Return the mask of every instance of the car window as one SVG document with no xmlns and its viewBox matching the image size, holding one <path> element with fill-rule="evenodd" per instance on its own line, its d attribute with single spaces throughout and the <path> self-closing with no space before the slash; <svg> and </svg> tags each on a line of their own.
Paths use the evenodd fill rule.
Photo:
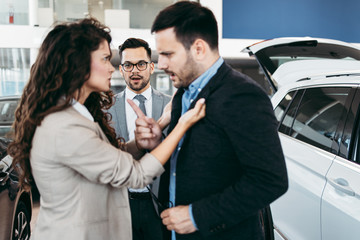
<svg viewBox="0 0 360 240">
<path fill-rule="evenodd" d="M 341 141 L 340 150 L 339 155 L 352 161 L 356 162 L 360 164 L 360 88 L 356 90 L 356 95 L 353 101 L 349 112 Z"/>
<path fill-rule="evenodd" d="M 359 136 L 360 132 L 360 125 L 359 123 L 357 124 L 356 135 L 354 141 L 354 146 L 352 154 L 352 156 L 351 160 L 356 161 L 354 162 L 360 163 L 360 134 Z"/>
<path fill-rule="evenodd" d="M 289 105 L 293 99 L 293 97 L 295 93 L 295 91 L 294 91 L 287 94 L 286 95 L 279 104 L 274 110 L 275 116 L 278 122 L 280 122 L 283 116 Z"/>
<path fill-rule="evenodd" d="M 18 104 L 18 101 L 16 100 L 8 100 L 4 101 L 0 101 L 0 124 L 12 124 L 12 123 L 14 120 L 14 113 Z"/>
<path fill-rule="evenodd" d="M 282 121 L 280 115 L 279 116 L 278 121 L 282 122 L 280 123 L 278 131 L 283 133 L 285 134 L 289 134 L 291 128 L 293 123 L 294 117 L 300 101 L 302 97 L 304 90 L 296 91 L 296 95 L 295 96 L 295 91 L 290 93 L 286 95 L 277 108 L 281 108 L 279 109 L 284 108 L 280 106 L 281 104 L 284 106 L 287 104 L 287 96 L 289 95 L 294 97 L 291 98 L 293 98 L 290 105 L 287 110 L 286 113 L 283 118 Z M 276 112 L 280 113 L 280 110 L 276 110 Z"/>
<path fill-rule="evenodd" d="M 1 100 L 0 103 L 0 137 L 6 137 L 8 132 L 10 131 L 12 124 L 14 120 L 14 114 L 18 104 L 18 99 L 10 99 L 6 100 Z"/>
<path fill-rule="evenodd" d="M 318 88 L 306 89 L 302 97 L 293 122 L 290 135 L 295 138 L 330 152 L 332 144 L 335 135 L 339 120 L 343 112 L 346 111 L 345 104 L 351 88 L 337 88 Z"/>
</svg>

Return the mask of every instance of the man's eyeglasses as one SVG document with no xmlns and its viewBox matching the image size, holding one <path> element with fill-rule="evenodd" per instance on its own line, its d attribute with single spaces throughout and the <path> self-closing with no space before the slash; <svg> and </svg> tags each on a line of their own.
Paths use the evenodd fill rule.
<svg viewBox="0 0 360 240">
<path fill-rule="evenodd" d="M 147 65 L 151 63 L 152 62 L 141 61 L 135 64 L 128 62 L 123 63 L 125 64 L 119 64 L 121 65 L 123 70 L 126 72 L 131 72 L 133 69 L 135 65 L 139 71 L 143 71 L 147 69 Z"/>
</svg>

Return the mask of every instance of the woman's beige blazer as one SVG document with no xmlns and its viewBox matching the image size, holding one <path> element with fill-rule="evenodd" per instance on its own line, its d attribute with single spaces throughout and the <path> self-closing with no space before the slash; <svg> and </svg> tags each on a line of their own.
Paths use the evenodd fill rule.
<svg viewBox="0 0 360 240">
<path fill-rule="evenodd" d="M 98 124 L 89 120 L 76 111 L 72 106 L 64 111 L 53 113 L 45 117 L 40 126 L 36 129 L 32 144 L 30 158 L 33 175 L 41 196 L 40 201 L 40 210 L 35 228 L 31 237 L 32 240 L 53 240 L 57 239 L 76 240 L 132 240 L 131 221 L 127 188 L 141 188 L 150 183 L 155 176 L 159 176 L 164 170 L 162 166 L 156 158 L 150 154 L 146 154 L 138 161 L 134 160 L 133 156 L 110 145 L 105 135 Z M 134 156 L 139 154 L 134 143 L 128 143 L 127 151 L 132 152 Z"/>
</svg>

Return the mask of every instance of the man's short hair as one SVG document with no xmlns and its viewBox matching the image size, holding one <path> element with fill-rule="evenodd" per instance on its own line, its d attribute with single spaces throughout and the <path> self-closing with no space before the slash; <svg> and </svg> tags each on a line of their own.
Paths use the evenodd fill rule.
<svg viewBox="0 0 360 240">
<path fill-rule="evenodd" d="M 152 33 L 174 27 L 174 31 L 176 35 L 177 40 L 182 43 L 185 49 L 189 50 L 194 41 L 199 38 L 208 43 L 211 49 L 218 49 L 218 31 L 217 22 L 214 15 L 211 10 L 203 6 L 196 2 L 186 1 L 181 1 L 167 7 L 161 11 L 154 20 L 151 30 Z"/>
<path fill-rule="evenodd" d="M 148 43 L 144 40 L 139 38 L 128 38 L 128 39 L 124 41 L 125 42 L 118 47 L 119 50 L 120 62 L 122 61 L 122 52 L 126 49 L 131 48 L 135 48 L 144 47 L 150 60 L 151 60 L 151 48 L 150 48 Z"/>
</svg>

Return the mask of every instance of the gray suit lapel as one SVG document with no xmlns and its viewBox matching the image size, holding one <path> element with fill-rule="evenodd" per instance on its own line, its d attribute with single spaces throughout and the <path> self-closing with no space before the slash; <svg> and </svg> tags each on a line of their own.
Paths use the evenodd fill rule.
<svg viewBox="0 0 360 240">
<path fill-rule="evenodd" d="M 117 95 L 115 105 L 112 107 L 115 107 L 116 118 L 117 128 L 116 130 L 121 134 L 118 135 L 122 137 L 126 140 L 124 141 L 128 141 L 129 140 L 129 136 L 128 131 L 126 119 L 125 100 L 125 90 Z"/>
<path fill-rule="evenodd" d="M 164 106 L 164 102 L 163 98 L 156 90 L 152 89 L 152 118 L 155 118 L 153 119 L 158 120 L 162 114 Z"/>
</svg>

